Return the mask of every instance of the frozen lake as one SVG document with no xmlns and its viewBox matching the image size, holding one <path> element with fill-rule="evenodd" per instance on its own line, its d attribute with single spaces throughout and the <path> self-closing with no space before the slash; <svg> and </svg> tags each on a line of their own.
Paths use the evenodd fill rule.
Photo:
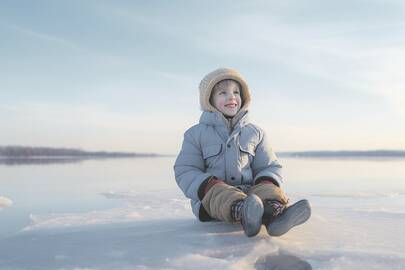
<svg viewBox="0 0 405 270">
<path fill-rule="evenodd" d="M 0 269 L 213 269 L 275 269 L 272 265 L 281 260 L 285 267 L 276 269 L 306 269 L 309 264 L 314 269 L 405 269 L 405 159 L 325 159 L 281 158 L 285 179 L 284 189 L 293 201 L 303 198 L 309 199 L 313 207 L 313 215 L 308 222 L 279 238 L 270 238 L 263 229 L 259 235 L 253 238 L 245 237 L 239 226 L 219 222 L 201 223 L 192 215 L 189 203 L 176 186 L 172 168 L 175 157 L 156 158 L 89 160 L 71 163 L 12 165 L 0 164 Z M 303 268 L 287 266 L 295 262 Z"/>
</svg>

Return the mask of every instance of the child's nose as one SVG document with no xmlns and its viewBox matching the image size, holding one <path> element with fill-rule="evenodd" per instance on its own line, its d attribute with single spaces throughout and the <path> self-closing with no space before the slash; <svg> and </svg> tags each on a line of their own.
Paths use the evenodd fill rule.
<svg viewBox="0 0 405 270">
<path fill-rule="evenodd" d="M 233 92 L 229 94 L 229 98 L 232 99 L 232 98 L 236 98 L 236 96 Z"/>
</svg>

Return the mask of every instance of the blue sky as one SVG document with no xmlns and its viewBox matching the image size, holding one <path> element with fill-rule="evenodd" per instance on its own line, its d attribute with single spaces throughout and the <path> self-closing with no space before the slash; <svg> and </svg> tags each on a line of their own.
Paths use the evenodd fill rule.
<svg viewBox="0 0 405 270">
<path fill-rule="evenodd" d="M 405 149 L 405 20 L 405 3 L 401 1 L 296 1 L 0 1 L 0 124 L 0 145 L 19 145 L 69 147 L 97 150 L 177 153 L 181 144 L 183 132 L 199 120 L 198 83 L 205 74 L 219 67 L 234 67 L 247 79 L 252 93 L 251 120 L 267 130 L 275 151 L 359 149 Z"/>
</svg>

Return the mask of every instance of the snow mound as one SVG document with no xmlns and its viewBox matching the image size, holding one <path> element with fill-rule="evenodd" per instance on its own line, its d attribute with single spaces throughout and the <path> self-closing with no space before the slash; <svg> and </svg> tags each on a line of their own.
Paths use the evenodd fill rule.
<svg viewBox="0 0 405 270">
<path fill-rule="evenodd" d="M 73 227 L 88 225 L 95 225 L 106 224 L 123 223 L 139 221 L 148 221 L 162 219 L 166 220 L 184 218 L 193 218 L 189 200 L 177 192 L 170 191 L 154 192 L 145 192 L 141 193 L 135 192 L 109 192 L 100 194 L 107 199 L 120 200 L 124 203 L 122 207 L 83 213 L 64 213 L 58 214 L 54 213 L 43 215 L 30 214 L 31 223 L 22 230 L 26 231 L 35 229 Z"/>
<path fill-rule="evenodd" d="M 0 211 L 2 208 L 6 208 L 9 207 L 13 204 L 12 200 L 6 197 L 2 196 L 0 196 Z"/>
</svg>

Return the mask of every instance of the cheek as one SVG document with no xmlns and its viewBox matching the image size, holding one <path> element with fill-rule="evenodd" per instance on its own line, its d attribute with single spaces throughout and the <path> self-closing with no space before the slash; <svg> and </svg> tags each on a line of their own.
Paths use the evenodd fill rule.
<svg viewBox="0 0 405 270">
<path fill-rule="evenodd" d="M 239 96 L 235 99 L 237 99 L 237 104 L 238 102 L 239 108 L 242 104 L 241 97 Z"/>
<path fill-rule="evenodd" d="M 217 96 L 214 101 L 215 105 L 215 106 L 220 108 L 224 107 L 225 103 L 225 99 L 223 98 L 221 97 L 223 96 Z"/>
</svg>

